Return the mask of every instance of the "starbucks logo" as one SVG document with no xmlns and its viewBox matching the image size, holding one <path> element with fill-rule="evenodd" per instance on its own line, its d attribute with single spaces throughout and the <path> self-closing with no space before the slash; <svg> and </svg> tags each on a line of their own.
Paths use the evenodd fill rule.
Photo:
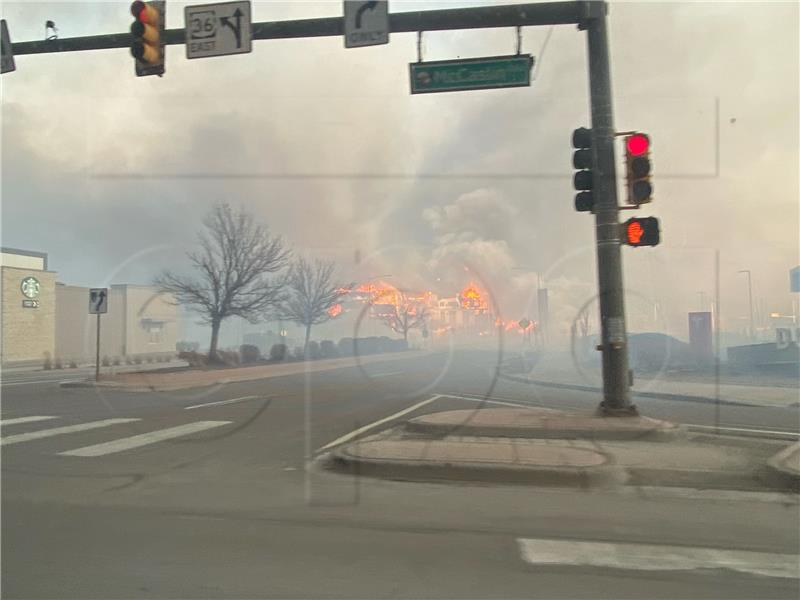
<svg viewBox="0 0 800 600">
<path fill-rule="evenodd" d="M 38 280 L 34 277 L 27 277 L 22 280 L 21 285 L 21 290 L 24 296 L 30 299 L 38 297 L 40 290 L 40 284 Z"/>
</svg>

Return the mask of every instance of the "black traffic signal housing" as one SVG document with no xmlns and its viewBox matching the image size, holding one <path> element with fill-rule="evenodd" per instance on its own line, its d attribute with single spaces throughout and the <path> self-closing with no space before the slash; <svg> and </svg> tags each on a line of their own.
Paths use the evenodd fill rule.
<svg viewBox="0 0 800 600">
<path fill-rule="evenodd" d="M 592 133 L 590 129 L 582 127 L 573 131 L 572 140 L 572 145 L 575 150 L 573 157 L 573 166 L 576 170 L 573 179 L 573 185 L 577 193 L 575 197 L 575 209 L 580 212 L 593 211 L 594 206 L 593 187 L 593 166 Z"/>
<path fill-rule="evenodd" d="M 132 43 L 131 52 L 136 60 L 136 76 L 156 75 L 161 76 L 165 73 L 165 46 L 164 42 L 165 20 L 165 7 L 166 1 L 136 1 L 131 4 L 130 10 L 135 20 L 131 26 Z"/>
<path fill-rule="evenodd" d="M 627 203 L 636 206 L 651 202 L 653 190 L 651 179 L 651 163 L 650 154 L 651 144 L 649 135 L 637 132 L 625 136 L 625 153 L 626 175 Z"/>
<path fill-rule="evenodd" d="M 660 232 L 658 219 L 654 217 L 633 217 L 622 224 L 622 240 L 624 244 L 635 247 L 646 246 L 654 246 L 660 244 Z"/>
</svg>

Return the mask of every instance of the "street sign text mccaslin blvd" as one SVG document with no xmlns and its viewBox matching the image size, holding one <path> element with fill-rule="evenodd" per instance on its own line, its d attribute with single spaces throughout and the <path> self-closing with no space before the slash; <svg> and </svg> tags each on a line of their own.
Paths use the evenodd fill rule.
<svg viewBox="0 0 800 600">
<path fill-rule="evenodd" d="M 535 59 L 529 54 L 440 61 L 410 63 L 410 81 L 412 94 L 489 89 L 530 86 L 531 74 Z"/>
</svg>

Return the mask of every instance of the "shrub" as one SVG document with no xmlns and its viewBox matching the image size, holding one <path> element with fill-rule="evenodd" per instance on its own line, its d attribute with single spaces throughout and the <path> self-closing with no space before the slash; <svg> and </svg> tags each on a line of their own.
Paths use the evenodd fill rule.
<svg viewBox="0 0 800 600">
<path fill-rule="evenodd" d="M 217 350 L 217 357 L 220 362 L 228 366 L 232 366 L 240 364 L 241 360 L 240 356 L 238 352 L 234 351 L 227 350 L 223 351 Z"/>
<path fill-rule="evenodd" d="M 178 353 L 178 359 L 186 361 L 190 367 L 196 368 L 199 367 L 206 367 L 208 364 L 208 359 L 207 355 L 199 353 L 195 351 L 183 351 Z"/>
<path fill-rule="evenodd" d="M 283 361 L 287 359 L 288 355 L 288 348 L 285 344 L 279 343 L 273 345 L 270 350 L 270 360 L 275 361 Z"/>
<path fill-rule="evenodd" d="M 260 360 L 260 351 L 259 347 L 254 345 L 248 344 L 241 345 L 239 350 L 241 357 L 242 363 L 246 364 L 250 363 L 254 363 Z"/>
<path fill-rule="evenodd" d="M 330 340 L 323 340 L 320 345 L 320 353 L 323 358 L 336 358 L 339 354 L 338 350 L 335 344 Z"/>
<path fill-rule="evenodd" d="M 54 368 L 57 369 L 61 369 L 64 367 L 60 358 L 56 358 L 54 362 Z"/>
<path fill-rule="evenodd" d="M 142 362 L 142 358 L 139 356 L 137 356 L 133 358 L 133 361 L 135 365 L 140 365 Z"/>
<path fill-rule="evenodd" d="M 77 368 L 77 364 L 75 360 L 70 360 L 69 363 L 69 368 L 73 369 Z"/>
<path fill-rule="evenodd" d="M 51 370 L 53 367 L 51 359 L 49 353 L 46 353 L 44 358 L 43 367 L 44 370 Z"/>
<path fill-rule="evenodd" d="M 352 356 L 354 353 L 354 339 L 349 337 L 341 338 L 338 344 L 338 351 L 341 356 Z"/>
<path fill-rule="evenodd" d="M 110 365 L 110 361 L 108 356 L 104 356 L 101 361 L 101 365 L 105 367 L 111 366 Z"/>
<path fill-rule="evenodd" d="M 119 366 L 121 363 L 121 361 L 119 357 L 117 356 L 115 356 L 112 361 L 112 364 L 115 366 Z"/>
<path fill-rule="evenodd" d="M 305 359 L 305 356 L 302 347 L 298 346 L 294 348 L 293 353 L 293 358 L 296 360 L 301 361 Z"/>
<path fill-rule="evenodd" d="M 321 357 L 320 346 L 319 342 L 313 341 L 309 341 L 308 347 L 307 358 L 311 360 L 317 360 Z"/>
</svg>

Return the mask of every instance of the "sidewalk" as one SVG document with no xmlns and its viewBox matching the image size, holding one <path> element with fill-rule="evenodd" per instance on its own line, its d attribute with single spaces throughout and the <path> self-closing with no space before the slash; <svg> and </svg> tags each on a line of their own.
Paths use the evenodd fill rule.
<svg viewBox="0 0 800 600">
<path fill-rule="evenodd" d="M 534 409 L 482 408 L 439 412 L 420 416 L 391 429 L 365 437 L 332 450 L 326 458 L 328 467 L 350 473 L 395 479 L 422 480 L 436 479 L 586 487 L 631 485 L 699 488 L 703 489 L 796 492 L 800 483 L 800 475 L 788 477 L 770 462 L 787 446 L 781 441 L 688 433 L 672 423 L 637 417 L 608 418 L 586 414 Z M 798 446 L 788 458 L 779 460 L 795 465 L 800 454 Z"/>
<path fill-rule="evenodd" d="M 101 375 L 100 381 L 96 383 L 92 380 L 62 383 L 62 387 L 107 387 L 131 391 L 169 391 L 210 386 L 235 382 L 257 380 L 304 373 L 311 373 L 353 367 L 359 364 L 374 364 L 424 356 L 429 353 L 422 351 L 404 351 L 404 352 L 308 361 L 268 364 L 245 367 L 210 369 L 190 369 L 172 372 L 143 372 L 121 373 L 114 375 Z"/>
<path fill-rule="evenodd" d="M 800 388 L 794 387 L 737 384 L 721 382 L 719 388 L 719 398 L 721 402 L 728 403 L 775 407 L 800 407 Z M 657 377 L 651 379 L 635 378 L 632 392 L 637 396 L 670 399 L 695 399 L 699 401 L 715 402 L 717 396 L 716 385 L 712 382 L 679 381 Z M 537 365 L 530 373 L 503 373 L 502 377 L 515 381 L 548 387 L 567 388 L 594 391 L 601 391 L 601 380 L 590 375 L 583 376 L 575 371 L 543 368 Z"/>
</svg>

